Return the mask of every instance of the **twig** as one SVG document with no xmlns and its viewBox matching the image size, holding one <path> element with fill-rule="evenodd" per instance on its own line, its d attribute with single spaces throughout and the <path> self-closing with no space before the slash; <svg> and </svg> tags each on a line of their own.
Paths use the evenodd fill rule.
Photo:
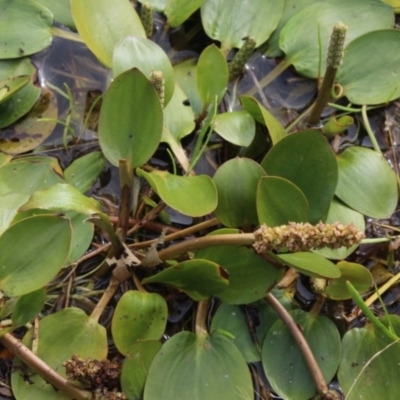
<svg viewBox="0 0 400 400">
<path fill-rule="evenodd" d="M 302 354 L 311 374 L 319 394 L 323 396 L 327 395 L 329 391 L 328 387 L 321 370 L 308 344 L 296 323 L 288 312 L 270 292 L 265 298 L 266 302 L 270 305 L 283 321 L 289 330 L 293 338 L 299 347 Z"/>
<path fill-rule="evenodd" d="M 92 393 L 81 389 L 73 385 L 60 375 L 37 356 L 28 348 L 12 335 L 7 333 L 0 338 L 0 342 L 31 368 L 37 372 L 41 377 L 57 388 L 76 400 L 87 400 L 92 399 Z"/>
</svg>

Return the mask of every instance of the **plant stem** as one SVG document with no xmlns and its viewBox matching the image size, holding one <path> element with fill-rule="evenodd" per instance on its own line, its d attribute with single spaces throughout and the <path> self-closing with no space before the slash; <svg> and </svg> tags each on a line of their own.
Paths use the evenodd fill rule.
<svg viewBox="0 0 400 400">
<path fill-rule="evenodd" d="M 96 306 L 92 312 L 90 316 L 91 320 L 98 321 L 100 317 L 108 303 L 114 295 L 119 286 L 120 282 L 117 278 L 113 275 L 110 280 L 109 284 Z"/>
<path fill-rule="evenodd" d="M 0 342 L 11 351 L 20 359 L 31 368 L 37 372 L 40 376 L 58 389 L 65 393 L 72 398 L 78 400 L 87 400 L 92 399 L 92 393 L 81 389 L 71 384 L 68 380 L 64 378 L 37 356 L 28 348 L 12 335 L 8 333 L 0 338 Z"/>
<path fill-rule="evenodd" d="M 255 243 L 255 235 L 252 233 L 245 234 L 225 234 L 209 236 L 188 240 L 171 246 L 158 252 L 158 257 L 163 261 L 175 258 L 187 252 L 196 250 L 201 249 L 205 247 L 226 245 L 230 245 L 241 246 L 251 245 Z"/>
<path fill-rule="evenodd" d="M 288 312 L 270 292 L 265 298 L 266 302 L 270 305 L 286 325 L 297 344 L 310 371 L 319 394 L 323 397 L 328 394 L 328 387 L 321 370 L 308 344 L 296 323 Z"/>
<path fill-rule="evenodd" d="M 208 309 L 208 305 L 209 301 L 208 299 L 199 302 L 197 308 L 195 322 L 195 333 L 198 335 L 203 336 L 203 337 L 208 335 L 208 333 L 206 327 L 206 320 Z"/>
<path fill-rule="evenodd" d="M 370 125 L 367 113 L 367 106 L 363 104 L 361 112 L 364 124 L 366 130 L 373 146 L 375 151 L 381 153 L 381 150 L 377 141 L 374 133 Z"/>
</svg>

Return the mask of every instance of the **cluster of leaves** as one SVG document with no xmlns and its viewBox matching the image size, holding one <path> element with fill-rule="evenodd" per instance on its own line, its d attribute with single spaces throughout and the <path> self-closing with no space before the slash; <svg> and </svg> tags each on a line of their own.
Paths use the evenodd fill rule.
<svg viewBox="0 0 400 400">
<path fill-rule="evenodd" d="M 347 26 L 344 61 L 337 74 L 336 100 L 343 97 L 362 108 L 347 107 L 345 112 L 362 113 L 367 125 L 367 107 L 397 99 L 400 93 L 399 31 L 394 29 L 394 9 L 379 0 L 294 1 L 162 0 L 143 2 L 142 11 L 150 8 L 165 15 L 167 27 L 179 27 L 199 8 L 202 30 L 217 43 L 204 48 L 199 57 L 172 64 L 165 50 L 145 35 L 153 30 L 144 25 L 128 0 L 74 0 L 68 1 L 0 0 L 0 129 L 19 121 L 11 133 L 6 131 L 0 142 L 0 271 L 2 343 L 11 346 L 11 331 L 24 326 L 29 327 L 22 342 L 59 375 L 66 376 L 62 365 L 73 356 L 103 361 L 108 355 L 107 330 L 97 321 L 123 282 L 134 281 L 118 301 L 111 322 L 111 338 L 123 360 L 120 382 L 122 391 L 131 399 L 252 399 L 254 390 L 248 364 L 260 361 L 273 390 L 285 399 L 305 400 L 326 389 L 317 385 L 287 326 L 274 314 L 272 293 L 288 268 L 313 279 L 323 279 L 327 285 L 317 290 L 322 299 L 337 300 L 356 299 L 365 311 L 366 307 L 358 296 L 372 286 L 372 275 L 363 265 L 345 260 L 358 246 L 290 253 L 284 250 L 260 255 L 250 246 L 256 240 L 253 232 L 261 223 L 273 228 L 293 222 L 353 224 L 364 232 L 366 218 L 385 219 L 395 211 L 398 201 L 398 179 L 379 150 L 354 145 L 336 154 L 325 135 L 338 130 L 333 118 L 321 129 L 285 128 L 254 95 L 258 89 L 238 90 L 242 76 L 235 76 L 229 56 L 244 45 L 243 38 L 251 37 L 257 47 L 266 46 L 268 56 L 286 55 L 284 61 L 259 84 L 265 86 L 290 64 L 303 76 L 310 78 L 320 77 L 332 27 L 340 20 Z M 56 158 L 30 152 L 43 143 L 57 125 L 56 91 L 35 86 L 36 71 L 28 57 L 48 47 L 59 30 L 52 25 L 55 20 L 79 32 L 67 34 L 75 40 L 82 40 L 113 76 L 103 97 L 97 133 L 100 150 L 86 154 L 62 170 Z M 385 381 L 385 399 L 396 399 L 396 370 L 400 353 L 398 316 L 386 316 L 364 327 L 349 330 L 342 336 L 330 318 L 295 308 L 278 290 L 274 291 L 302 331 L 327 383 L 336 375 L 347 398 L 379 399 Z M 168 220 L 164 205 L 187 216 L 204 219 L 213 212 L 217 218 L 160 240 L 171 241 L 219 224 L 209 235 L 178 243 L 156 252 L 157 240 L 128 247 L 124 242 L 146 222 L 155 217 Z M 35 373 L 38 364 L 19 355 L 11 381 L 15 398 L 63 399 L 92 397 L 92 393 Z M 257 145 L 266 126 L 272 146 L 259 157 L 235 157 L 218 166 L 213 177 L 196 173 L 196 167 L 214 134 L 242 151 Z M 121 197 L 117 230 L 97 200 L 86 195 L 108 162 L 120 170 Z M 181 331 L 164 342 L 168 318 L 167 299 L 148 288 L 160 288 L 171 295 L 182 292 L 198 304 L 194 331 Z M 98 293 L 90 287 L 97 276 L 108 276 L 109 284 L 89 316 L 76 306 L 49 313 L 32 327 L 30 323 L 62 289 L 69 296 L 87 300 Z M 95 228 L 109 239 L 105 260 L 87 276 L 73 275 L 93 240 Z M 151 159 L 162 142 L 169 146 L 173 172 L 154 168 Z M 219 305 L 208 330 L 205 323 L 209 298 L 218 298 Z M 251 329 L 242 305 L 257 311 L 258 325 Z M 189 158 L 181 140 L 194 131 L 196 139 Z M 138 196 L 140 185 L 151 187 L 155 197 Z M 129 232 L 128 223 L 133 209 L 140 221 Z M 143 217 L 136 212 L 139 201 L 151 210 Z M 230 105 L 225 113 L 220 105 L 228 97 Z M 63 390 L 56 392 L 46 379 Z M 349 125 L 354 121 L 345 114 L 344 119 Z M 29 382 L 19 370 L 29 373 Z M 153 84 L 161 75 L 162 85 Z M 226 94 L 230 85 L 234 95 Z"/>
</svg>

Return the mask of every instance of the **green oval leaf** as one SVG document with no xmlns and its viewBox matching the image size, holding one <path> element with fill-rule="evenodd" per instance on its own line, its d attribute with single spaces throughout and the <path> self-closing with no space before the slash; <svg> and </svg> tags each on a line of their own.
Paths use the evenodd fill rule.
<svg viewBox="0 0 400 400">
<path fill-rule="evenodd" d="M 185 292 L 194 300 L 199 301 L 224 292 L 228 286 L 229 282 L 226 272 L 217 264 L 207 260 L 197 259 L 182 262 L 172 266 L 154 275 L 143 280 L 143 284 L 152 283 L 162 283 Z"/>
<path fill-rule="evenodd" d="M 212 122 L 212 129 L 227 141 L 238 146 L 249 146 L 253 140 L 255 135 L 255 122 L 251 115 L 245 110 L 239 110 L 230 112 L 217 114 Z"/>
<path fill-rule="evenodd" d="M 253 397 L 253 391 L 250 374 L 246 363 L 240 352 L 229 338 L 220 334 L 209 336 L 196 335 L 189 332 L 180 332 L 167 341 L 156 355 L 150 367 L 145 386 L 144 399 L 149 400 L 171 399 L 176 398 L 178 392 L 180 398 L 193 400 L 218 399 L 241 400 Z"/>
<path fill-rule="evenodd" d="M 304 194 L 308 202 L 310 213 L 308 219 L 310 223 L 318 223 L 326 213 L 328 209 L 336 189 L 338 177 L 338 172 L 337 163 L 333 152 L 327 141 L 319 131 L 308 130 L 296 133 L 288 136 L 280 140 L 265 157 L 261 164 L 268 175 L 278 176 L 287 179 L 297 186 Z"/>
<path fill-rule="evenodd" d="M 136 171 L 138 175 L 146 179 L 152 188 L 167 205 L 183 214 L 195 217 L 205 215 L 215 210 L 217 203 L 217 193 L 214 183 L 211 178 L 205 175 L 191 176 L 179 176 L 171 174 L 166 171 L 153 171 L 148 173 L 138 168 Z"/>
<path fill-rule="evenodd" d="M 360 264 L 356 263 L 352 263 L 345 261 L 340 261 L 337 265 L 341 273 L 340 277 L 331 281 L 324 291 L 323 294 L 332 299 L 339 300 L 348 299 L 352 297 L 347 288 L 346 281 L 350 282 L 361 295 L 368 290 L 373 285 L 373 277 L 367 268 Z"/>
<path fill-rule="evenodd" d="M 340 278 L 340 271 L 338 267 L 333 263 L 325 258 L 319 255 L 314 253 L 304 252 L 299 252 L 292 254 L 281 254 L 277 255 L 277 258 L 304 274 L 312 277 L 335 278 Z"/>
<path fill-rule="evenodd" d="M 27 84 L 30 80 L 30 75 L 21 75 L 19 76 L 13 76 L 6 79 L 0 81 L 0 104 L 7 100 Z"/>
<path fill-rule="evenodd" d="M 112 67 L 112 58 L 115 45 L 123 38 L 129 35 L 136 35 L 140 37 L 146 37 L 143 26 L 138 15 L 130 2 L 123 0 L 119 0 L 115 1 L 111 4 L 108 0 L 86 0 L 83 2 L 80 0 L 71 0 L 71 9 L 76 28 L 88 47 L 104 65 L 110 68 Z"/>
<path fill-rule="evenodd" d="M 366 0 L 361 3 L 357 0 L 332 0 L 328 1 L 318 2 L 305 8 L 293 16 L 282 29 L 279 39 L 279 46 L 289 60 L 300 74 L 312 78 L 318 77 L 319 63 L 321 59 L 321 74 L 326 70 L 326 55 L 333 26 L 339 21 L 347 26 L 345 45 L 356 38 L 368 32 L 380 29 L 391 28 L 394 22 L 394 15 L 390 7 L 379 1 L 373 0 Z M 321 50 L 319 46 L 319 36 L 322 46 Z"/>
<path fill-rule="evenodd" d="M 69 252 L 71 240 L 71 228 L 69 220 L 60 217 L 44 215 L 23 219 L 9 228 L 0 238 L 0 249 L 4 249 L 0 253 L 0 288 L 8 296 L 20 296 L 38 289 L 47 284 L 61 269 L 65 264 Z"/>
<path fill-rule="evenodd" d="M 396 208 L 398 199 L 397 182 L 396 176 L 383 156 L 379 153 L 367 148 L 355 146 L 348 148 L 341 154 L 337 158 L 339 169 L 339 179 L 336 191 L 336 194 L 342 201 L 355 210 L 370 217 L 377 218 L 385 218 L 391 215 Z"/>
<path fill-rule="evenodd" d="M 201 15 L 203 27 L 209 37 L 220 42 L 225 53 L 234 47 L 240 48 L 243 43 L 243 38 L 247 36 L 253 36 L 258 46 L 267 40 L 278 24 L 283 11 L 284 2 L 269 0 L 254 0 L 250 2 L 244 2 L 240 0 L 206 0 L 201 9 Z"/>
<path fill-rule="evenodd" d="M 282 320 L 277 320 L 268 332 L 262 348 L 262 363 L 269 382 L 276 392 L 285 399 L 308 400 L 317 393 L 313 378 L 296 343 L 288 329 Z M 341 350 L 340 335 L 334 323 L 325 317 L 315 317 L 301 310 L 289 311 L 296 323 L 300 328 L 316 359 L 326 382 L 330 382 L 336 372 L 340 360 Z"/>
<path fill-rule="evenodd" d="M 338 380 L 348 400 L 357 400 L 361 398 L 364 400 L 373 400 L 381 398 L 383 393 L 386 400 L 397 400 L 400 386 L 398 376 L 398 361 L 400 358 L 400 341 L 394 342 L 385 335 L 372 324 L 368 324 L 363 328 L 354 328 L 348 331 L 343 338 L 342 345 L 342 357 L 338 372 Z M 395 315 L 381 317 L 381 322 L 388 326 L 390 322 L 398 336 L 400 334 L 400 317 Z"/>
<path fill-rule="evenodd" d="M 350 102 L 357 104 L 369 104 L 373 105 L 392 101 L 400 96 L 400 80 L 398 77 L 400 74 L 400 55 L 397 49 L 398 44 L 400 40 L 400 31 L 392 29 L 389 29 L 370 32 L 352 41 L 345 49 L 345 53 L 342 66 L 339 69 L 337 76 L 337 81 L 344 88 L 344 95 L 348 98 Z"/>
<path fill-rule="evenodd" d="M 258 224 L 258 220 L 256 208 L 256 192 L 258 183 L 261 177 L 265 175 L 265 171 L 255 161 L 245 158 L 236 158 L 226 162 L 218 168 L 213 178 L 217 188 L 218 194 L 218 205 L 216 211 L 216 215 L 221 222 L 226 226 L 231 227 L 236 227 L 251 224 L 255 225 Z"/>
<path fill-rule="evenodd" d="M 229 72 L 227 63 L 221 51 L 213 44 L 204 49 L 199 58 L 197 66 L 197 90 L 202 101 L 207 105 L 214 103 L 217 100 L 218 105 L 225 92 L 229 76 Z"/>
<path fill-rule="evenodd" d="M 14 311 L 12 315 L 12 322 L 14 327 L 20 327 L 31 321 L 42 309 L 46 300 L 46 291 L 43 287 L 37 290 L 26 294 L 18 298 L 17 302 L 16 302 Z"/>
<path fill-rule="evenodd" d="M 140 292 L 135 290 L 131 290 L 124 293 L 116 306 L 112 321 L 112 334 L 115 345 L 122 354 L 126 354 L 132 346 L 137 340 L 159 340 L 164 332 L 166 326 L 168 311 L 165 301 L 161 296 L 155 293 Z"/>
<path fill-rule="evenodd" d="M 134 68 L 139 69 L 148 79 L 153 71 L 161 71 L 163 76 L 165 86 L 164 99 L 164 105 L 168 104 L 173 94 L 175 85 L 173 68 L 167 55 L 162 48 L 152 41 L 142 37 L 130 35 L 124 38 L 115 45 L 113 56 L 113 73 L 115 77 L 128 70 Z"/>
<path fill-rule="evenodd" d="M 2 1 L 0 19 L 0 53 L 2 59 L 17 58 L 33 54 L 42 50 L 49 46 L 52 40 L 51 29 L 53 25 L 53 15 L 49 9 L 31 0 L 14 0 L 12 1 Z"/>
<path fill-rule="evenodd" d="M 286 179 L 272 176 L 267 176 L 260 179 L 257 190 L 257 211 L 259 224 L 266 224 L 271 227 L 288 224 L 290 222 L 307 222 L 309 214 L 309 206 L 306 198 L 299 188 Z"/>
<path fill-rule="evenodd" d="M 100 115 L 98 132 L 100 145 L 105 156 L 111 164 L 118 166 L 120 159 L 127 159 L 131 168 L 139 167 L 149 160 L 157 148 L 161 138 L 163 123 L 162 108 L 155 90 L 143 73 L 136 69 L 131 69 L 119 75 L 111 84 L 104 97 Z"/>
<path fill-rule="evenodd" d="M 204 0 L 193 0 L 189 1 L 181 0 L 167 0 L 165 8 L 164 13 L 167 17 L 168 24 L 172 27 L 176 27 L 180 25 L 184 22 L 204 3 Z"/>
</svg>

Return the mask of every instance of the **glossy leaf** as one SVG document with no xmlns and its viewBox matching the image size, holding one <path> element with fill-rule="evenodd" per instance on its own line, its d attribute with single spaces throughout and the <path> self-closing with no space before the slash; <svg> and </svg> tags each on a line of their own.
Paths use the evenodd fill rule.
<svg viewBox="0 0 400 400">
<path fill-rule="evenodd" d="M 278 176 L 287 179 L 297 186 L 304 194 L 308 202 L 310 213 L 308 219 L 310 223 L 318 223 L 324 216 L 328 209 L 336 189 L 338 177 L 338 169 L 336 160 L 333 151 L 326 140 L 319 131 L 308 130 L 296 133 L 288 136 L 280 140 L 270 151 L 263 160 L 261 165 L 268 175 Z"/>
<path fill-rule="evenodd" d="M 22 75 L 18 76 L 13 76 L 6 79 L 0 81 L 0 104 L 1 104 L 12 96 L 27 84 L 30 80 L 29 75 Z"/>
<path fill-rule="evenodd" d="M 337 81 L 343 88 L 344 94 L 351 103 L 360 104 L 369 104 L 373 105 L 392 101 L 400 96 L 400 58 L 397 48 L 400 38 L 400 31 L 393 29 L 387 29 L 367 33 L 359 37 L 350 43 L 346 48 L 342 66 L 339 69 L 337 76 Z M 370 57 L 372 53 L 375 57 Z"/>
<path fill-rule="evenodd" d="M 309 214 L 309 206 L 306 198 L 298 187 L 286 179 L 272 176 L 261 177 L 258 185 L 257 192 L 257 211 L 259 224 L 266 224 L 271 227 L 288 224 L 290 222 L 307 222 Z"/>
<path fill-rule="evenodd" d="M 40 338 L 37 355 L 41 359 L 62 376 L 66 377 L 64 362 L 72 357 L 72 355 L 76 355 L 82 358 L 89 358 L 99 360 L 103 360 L 107 355 L 107 338 L 105 328 L 89 317 L 81 309 L 75 308 L 66 308 L 62 310 L 44 317 L 40 322 L 38 335 Z M 16 373 L 12 375 L 11 379 L 13 394 L 20 399 L 35 398 L 45 400 L 69 400 L 70 396 L 65 395 L 60 391 L 55 391 L 53 386 L 46 381 L 16 358 L 14 362 L 15 371 L 23 369 L 30 377 L 29 382 L 24 379 L 24 374 Z M 30 347 L 32 342 L 33 328 L 25 336 L 23 340 L 24 344 Z"/>
<path fill-rule="evenodd" d="M 326 55 L 333 26 L 339 21 L 347 26 L 345 45 L 366 32 L 393 27 L 394 17 L 393 12 L 390 7 L 379 1 L 373 0 L 366 0 L 361 3 L 357 0 L 330 0 L 321 2 L 317 2 L 305 8 L 293 16 L 282 29 L 279 39 L 279 46 L 299 73 L 310 78 L 318 77 L 319 60 L 321 59 L 321 75 L 326 69 Z M 319 36 L 322 46 L 321 50 L 319 46 Z"/>
<path fill-rule="evenodd" d="M 112 321 L 112 334 L 115 345 L 122 354 L 126 354 L 132 346 L 137 340 L 159 340 L 164 332 L 167 320 L 168 312 L 166 303 L 162 297 L 155 293 L 140 292 L 135 290 L 131 290 L 124 293 L 116 306 Z"/>
<path fill-rule="evenodd" d="M 239 48 L 242 46 L 244 37 L 250 36 L 254 37 L 258 46 L 267 40 L 277 26 L 283 11 L 284 2 L 278 2 L 271 0 L 254 0 L 250 2 L 244 2 L 240 0 L 206 0 L 201 9 L 201 15 L 203 27 L 209 37 L 220 42 L 225 53 L 234 47 Z"/>
<path fill-rule="evenodd" d="M 30 198 L 28 202 L 23 205 L 20 209 L 20 211 L 26 211 L 32 209 L 43 209 L 60 212 L 71 210 L 86 215 L 90 215 L 98 213 L 102 211 L 100 204 L 97 200 L 85 196 L 77 190 L 74 186 L 67 184 L 60 183 L 54 185 L 47 189 L 35 192 Z"/>
<path fill-rule="evenodd" d="M 349 281 L 360 294 L 364 293 L 369 289 L 370 289 L 373 283 L 373 279 L 371 274 L 367 268 L 360 264 L 344 261 L 340 261 L 337 265 L 341 273 L 341 277 L 330 281 L 330 283 L 323 292 L 329 299 L 342 300 L 351 298 L 351 295 L 347 289 L 346 281 Z"/>
<path fill-rule="evenodd" d="M 365 223 L 364 216 L 360 213 L 348 207 L 336 198 L 334 198 L 329 208 L 325 223 L 332 224 L 339 221 L 344 224 L 349 224 L 351 223 L 357 227 L 361 231 L 365 231 Z M 353 252 L 359 245 L 355 245 L 348 248 L 344 246 L 338 249 L 332 250 L 334 249 L 325 248 L 312 251 L 329 259 L 344 259 Z"/>
<path fill-rule="evenodd" d="M 23 326 L 32 320 L 42 309 L 46 300 L 46 291 L 43 287 L 37 290 L 26 294 L 18 298 L 17 302 L 16 302 L 14 311 L 12 315 L 12 320 L 13 326 L 18 327 Z"/>
<path fill-rule="evenodd" d="M 262 361 L 265 373 L 273 389 L 283 398 L 287 400 L 307 400 L 314 396 L 317 392 L 313 378 L 296 343 L 288 329 L 282 320 L 278 320 L 273 324 L 266 337 L 262 349 Z M 341 350 L 340 335 L 334 323 L 325 317 L 316 317 L 301 310 L 290 311 L 290 313 L 296 323 L 300 328 L 316 359 L 326 382 L 330 382 L 336 372 L 340 360 Z"/>
<path fill-rule="evenodd" d="M 251 115 L 244 110 L 230 112 L 217 114 L 212 123 L 212 129 L 227 141 L 238 146 L 249 146 L 254 138 L 255 134 L 255 122 Z"/>
<path fill-rule="evenodd" d="M 165 86 L 164 101 L 164 105 L 167 105 L 173 95 L 175 82 L 173 69 L 170 61 L 167 55 L 162 48 L 152 41 L 143 37 L 130 35 L 125 37 L 116 44 L 113 55 L 113 73 L 115 77 L 128 70 L 134 68 L 138 68 L 148 79 L 153 71 L 161 71 L 163 76 Z"/>
<path fill-rule="evenodd" d="M 104 97 L 99 120 L 99 142 L 104 155 L 111 164 L 118 166 L 120 159 L 126 159 L 133 169 L 146 163 L 158 147 L 161 137 L 163 124 L 162 109 L 160 102 L 155 90 L 143 73 L 136 69 L 131 69 L 121 74 L 112 82 Z"/>
<path fill-rule="evenodd" d="M 123 0 L 116 0 L 112 4 L 107 0 L 71 0 L 71 10 L 77 30 L 89 48 L 104 65 L 110 68 L 112 67 L 112 58 L 115 45 L 123 38 L 129 35 L 136 35 L 144 38 L 146 36 L 140 19 L 132 5 L 129 1 Z"/>
<path fill-rule="evenodd" d="M 49 46 L 52 40 L 51 30 L 53 23 L 53 15 L 49 9 L 31 0 L 14 0 L 12 1 L 3 1 L 0 17 L 0 53 L 2 59 L 17 58 L 33 54 L 42 50 Z"/>
<path fill-rule="evenodd" d="M 9 154 L 18 154 L 27 152 L 33 150 L 46 140 L 52 133 L 56 125 L 56 120 L 58 116 L 58 110 L 57 99 L 54 93 L 46 89 L 42 91 L 42 95 L 27 115 L 21 120 L 17 122 L 14 128 L 5 132 L 0 143 L 0 150 Z M 40 118 L 49 118 L 49 121 L 41 121 Z"/>
<path fill-rule="evenodd" d="M 283 275 L 284 270 L 267 262 L 264 258 L 257 254 L 250 248 L 225 245 L 227 246 L 215 246 L 202 249 L 195 252 L 195 258 L 209 260 L 216 263 L 227 271 L 229 276 L 229 287 L 217 296 L 224 302 L 230 304 L 247 304 L 261 299 L 279 282 Z M 227 233 L 225 229 L 213 232 L 213 234 L 223 233 Z M 229 230 L 229 233 L 238 233 L 238 230 Z"/>
<path fill-rule="evenodd" d="M 0 238 L 0 248 L 8 250 L 0 253 L 0 287 L 7 296 L 20 296 L 36 290 L 47 284 L 59 271 L 65 264 L 69 252 L 71 240 L 71 231 L 70 222 L 66 219 L 59 217 L 46 215 L 48 216 L 37 216 L 25 219 L 11 226 Z M 42 256 L 37 257 L 38 253 Z"/>
<path fill-rule="evenodd" d="M 211 178 L 205 175 L 191 176 L 179 176 L 171 174 L 166 171 L 154 171 L 148 173 L 138 168 L 136 171 L 138 175 L 146 179 L 152 188 L 167 205 L 183 214 L 191 216 L 202 216 L 214 211 L 217 205 L 217 195 L 215 185 Z"/>
<path fill-rule="evenodd" d="M 342 345 L 342 357 L 338 372 L 338 380 L 348 400 L 357 400 L 361 398 L 364 400 L 373 400 L 381 398 L 384 393 L 385 400 L 397 400 L 400 386 L 398 375 L 398 361 L 400 358 L 400 341 L 394 342 L 386 336 L 372 324 L 368 324 L 363 328 L 354 328 L 348 331 L 343 338 Z M 397 335 L 400 335 L 400 317 L 395 315 L 381 317 L 381 322 L 388 326 L 390 321 Z"/>
<path fill-rule="evenodd" d="M 64 171 L 64 175 L 66 183 L 72 185 L 82 193 L 84 193 L 89 190 L 98 178 L 101 173 L 105 167 L 105 161 L 103 156 L 101 152 L 97 151 L 94 151 L 74 160 Z"/>
<path fill-rule="evenodd" d="M 75 27 L 71 11 L 70 0 L 56 0 L 58 1 L 50 0 L 35 0 L 36 2 L 41 4 L 49 9 L 54 15 L 55 20 L 71 29 L 75 30 Z"/>
<path fill-rule="evenodd" d="M 183 291 L 196 301 L 204 300 L 214 295 L 219 295 L 225 291 L 229 284 L 229 278 L 226 272 L 217 264 L 208 260 L 196 259 L 181 262 L 166 269 L 150 277 L 143 279 L 143 284 L 154 283 L 162 283 L 179 290 Z"/>
<path fill-rule="evenodd" d="M 339 278 L 341 273 L 339 269 L 335 264 L 323 257 L 319 255 L 314 253 L 304 252 L 298 252 L 291 254 L 281 254 L 277 255 L 278 259 L 299 271 L 304 274 L 312 277 Z"/>
<path fill-rule="evenodd" d="M 143 391 L 149 368 L 156 354 L 160 350 L 161 346 L 160 341 L 152 340 L 138 340 L 130 347 L 123 362 L 121 373 L 121 385 L 122 389 L 129 399 L 141 399 L 143 395 Z"/>
<path fill-rule="evenodd" d="M 188 19 L 204 2 L 204 0 L 193 0 L 189 1 L 183 0 L 168 0 L 165 7 L 164 12 L 167 18 L 168 23 L 172 28 L 176 27 L 180 25 Z"/>
<path fill-rule="evenodd" d="M 337 158 L 339 169 L 339 180 L 335 194 L 345 203 L 355 210 L 370 217 L 377 218 L 385 218 L 391 215 L 394 211 L 397 205 L 398 197 L 396 176 L 390 167 L 386 159 L 379 153 L 367 148 L 355 146 L 348 148 L 342 153 Z"/>
<path fill-rule="evenodd" d="M 268 128 L 269 134 L 273 143 L 275 144 L 281 139 L 288 135 L 285 130 L 279 121 L 260 103 L 253 97 L 243 95 L 239 97 L 242 105 L 253 117 L 256 121 L 264 125 Z"/>
<path fill-rule="evenodd" d="M 0 234 L 7 228 L 17 213 L 17 211 L 29 198 L 32 193 L 36 191 L 45 189 L 54 184 L 63 181 L 57 173 L 57 167 L 60 168 L 55 158 L 44 157 L 40 160 L 29 157 L 22 160 L 15 160 L 5 165 L 0 168 Z M 56 166 L 46 162 L 46 160 L 55 162 Z"/>
<path fill-rule="evenodd" d="M 217 103 L 220 102 L 225 92 L 229 75 L 228 66 L 224 56 L 220 50 L 213 44 L 204 49 L 199 58 L 197 66 L 197 89 L 202 102 L 208 105 L 214 103 L 217 98 Z"/>
<path fill-rule="evenodd" d="M 201 400 L 208 399 L 220 399 L 241 400 L 253 397 L 253 391 L 250 374 L 246 363 L 243 357 L 232 341 L 225 336 L 217 333 L 210 336 L 196 335 L 189 332 L 180 332 L 167 341 L 156 355 L 150 367 L 145 386 L 144 400 L 155 400 L 176 398 L 178 393 L 181 399 Z"/>
<path fill-rule="evenodd" d="M 241 352 L 247 363 L 256 362 L 261 360 L 260 350 L 259 350 L 254 342 L 249 330 L 248 320 L 241 306 L 222 303 L 218 308 L 212 320 L 211 329 L 211 333 L 217 330 L 229 332 L 234 337 L 233 342 Z"/>
<path fill-rule="evenodd" d="M 249 224 L 258 225 L 258 220 L 256 208 L 256 194 L 257 186 L 261 178 L 265 173 L 263 169 L 255 161 L 245 158 L 236 158 L 226 162 L 218 168 L 213 178 L 217 188 L 218 194 L 218 205 L 216 211 L 216 215 L 225 226 L 232 227 L 237 227 Z"/>
</svg>

